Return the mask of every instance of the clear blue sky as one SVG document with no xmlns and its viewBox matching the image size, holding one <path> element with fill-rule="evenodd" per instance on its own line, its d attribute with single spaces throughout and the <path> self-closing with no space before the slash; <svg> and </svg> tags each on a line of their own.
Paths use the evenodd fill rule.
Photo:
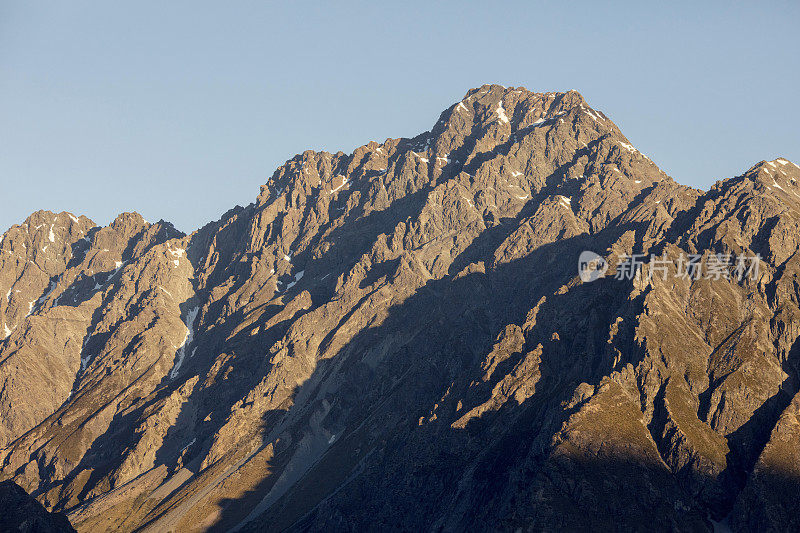
<svg viewBox="0 0 800 533">
<path fill-rule="evenodd" d="M 105 225 L 121 211 L 136 210 L 152 221 L 163 218 L 190 232 L 233 206 L 249 204 L 275 167 L 305 149 L 350 150 L 371 140 L 413 135 L 431 128 L 440 113 L 471 88 L 490 81 L 541 91 L 576 89 L 615 121 L 632 142 L 678 181 L 705 189 L 718 179 L 743 172 L 757 161 L 783 156 L 800 163 L 800 49 L 797 38 L 800 2 L 666 3 L 655 8 L 644 3 L 486 2 L 322 2 L 8 1 L 0 0 L 0 232 L 40 208 L 84 214 Z"/>
</svg>

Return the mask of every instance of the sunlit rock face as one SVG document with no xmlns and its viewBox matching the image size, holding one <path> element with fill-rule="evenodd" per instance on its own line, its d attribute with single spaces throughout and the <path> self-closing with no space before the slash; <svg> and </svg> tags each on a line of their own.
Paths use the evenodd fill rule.
<svg viewBox="0 0 800 533">
<path fill-rule="evenodd" d="M 15 481 L 50 510 L 64 511 L 78 531 L 301 530 L 474 530 L 649 529 L 710 530 L 722 519 L 734 530 L 797 528 L 800 469 L 797 392 L 800 325 L 800 168 L 785 159 L 759 163 L 742 175 L 719 182 L 707 192 L 682 186 L 664 173 L 578 92 L 544 93 L 486 84 L 445 110 L 429 131 L 412 138 L 367 143 L 350 154 L 306 151 L 277 168 L 252 205 L 235 208 L 191 235 L 123 213 L 108 228 L 68 213 L 37 212 L 0 240 L 0 478 Z M 608 270 L 583 282 L 578 258 L 587 250 L 602 258 Z"/>
</svg>

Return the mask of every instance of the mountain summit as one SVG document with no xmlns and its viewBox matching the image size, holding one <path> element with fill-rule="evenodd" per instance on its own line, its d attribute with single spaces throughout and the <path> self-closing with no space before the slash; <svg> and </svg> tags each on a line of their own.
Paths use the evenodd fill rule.
<svg viewBox="0 0 800 533">
<path fill-rule="evenodd" d="M 427 133 L 358 147 L 352 154 L 306 151 L 277 168 L 252 205 L 235 208 L 191 235 L 123 213 L 107 228 L 68 213 L 36 212 L 0 240 L 0 479 L 12 479 L 51 511 L 65 512 L 78 531 L 299 530 L 460 530 L 649 529 L 710 531 L 722 519 L 734 530 L 800 529 L 796 490 L 800 488 L 800 185 L 800 167 L 782 158 L 764 162 L 703 192 L 678 184 L 635 148 L 614 123 L 574 91 L 549 94 L 485 84 L 445 110 Z"/>
</svg>

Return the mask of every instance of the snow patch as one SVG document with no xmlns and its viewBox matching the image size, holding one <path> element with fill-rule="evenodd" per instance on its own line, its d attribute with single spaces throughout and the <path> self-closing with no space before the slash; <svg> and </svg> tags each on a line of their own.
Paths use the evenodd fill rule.
<svg viewBox="0 0 800 533">
<path fill-rule="evenodd" d="M 53 292 L 56 288 L 57 284 L 57 281 L 51 281 L 47 291 L 44 295 L 37 300 L 37 304 L 35 305 L 39 305 L 45 301 Z"/>
<path fill-rule="evenodd" d="M 285 291 L 287 291 L 293 287 L 298 282 L 301 280 L 304 274 L 304 270 L 302 270 L 297 273 L 294 278 L 294 281 L 290 282 L 286 287 Z"/>
<path fill-rule="evenodd" d="M 190 345 L 194 336 L 194 323 L 199 311 L 199 306 L 196 306 L 188 311 L 185 324 L 187 329 L 186 335 L 176 354 L 176 361 L 174 366 L 169 375 L 172 380 L 176 377 L 185 357 L 185 352 L 187 345 Z"/>
<path fill-rule="evenodd" d="M 179 451 L 179 455 L 181 453 L 190 447 L 196 442 L 196 438 L 193 438 L 190 442 Z"/>
<path fill-rule="evenodd" d="M 505 123 L 509 123 L 509 119 L 508 118 L 503 107 L 502 101 L 501 99 L 498 103 L 498 108 L 497 106 L 496 112 L 500 121 Z"/>
<path fill-rule="evenodd" d="M 589 110 L 588 109 L 584 109 L 584 110 L 595 122 L 599 121 L 599 117 L 597 116 Z"/>
<path fill-rule="evenodd" d="M 464 102 L 459 102 L 457 108 L 463 109 L 464 111 L 468 111 L 467 107 L 462 103 Z"/>
<path fill-rule="evenodd" d="M 513 177 L 517 177 L 522 175 L 524 173 L 517 171 L 512 171 L 511 173 Z"/>
<path fill-rule="evenodd" d="M 347 178 L 343 176 L 342 177 L 342 183 L 337 187 L 330 191 L 329 194 L 332 194 L 336 192 L 346 185 L 348 182 Z"/>
<path fill-rule="evenodd" d="M 638 152 L 638 150 L 633 146 L 627 143 L 620 141 L 619 140 L 619 144 L 629 151 L 632 152 Z"/>
</svg>

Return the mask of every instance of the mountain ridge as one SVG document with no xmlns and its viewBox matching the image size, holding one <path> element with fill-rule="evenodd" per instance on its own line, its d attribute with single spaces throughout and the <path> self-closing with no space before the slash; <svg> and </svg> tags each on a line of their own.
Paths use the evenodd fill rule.
<svg viewBox="0 0 800 533">
<path fill-rule="evenodd" d="M 0 477 L 20 484 L 50 509 L 66 511 L 77 529 L 162 529 L 471 528 L 645 526 L 635 517 L 652 510 L 675 529 L 707 529 L 727 515 L 736 527 L 789 527 L 795 503 L 760 499 L 776 483 L 768 465 L 779 463 L 792 484 L 799 475 L 786 460 L 797 394 L 800 203 L 797 165 L 779 157 L 702 191 L 678 184 L 636 149 L 609 118 L 589 107 L 579 92 L 544 93 L 484 84 L 444 111 L 428 133 L 359 146 L 351 154 L 305 151 L 276 169 L 255 200 L 186 236 L 164 221 L 151 225 L 135 214 L 122 214 L 106 229 L 75 215 L 38 212 L 3 235 L 0 251 L 0 320 L 8 333 L 0 343 Z M 594 283 L 582 283 L 575 270 L 580 250 L 593 250 L 608 258 L 638 254 L 675 258 L 683 254 L 761 256 L 761 277 L 754 279 L 660 279 L 650 259 L 634 279 L 614 279 L 622 264 Z"/>
</svg>

